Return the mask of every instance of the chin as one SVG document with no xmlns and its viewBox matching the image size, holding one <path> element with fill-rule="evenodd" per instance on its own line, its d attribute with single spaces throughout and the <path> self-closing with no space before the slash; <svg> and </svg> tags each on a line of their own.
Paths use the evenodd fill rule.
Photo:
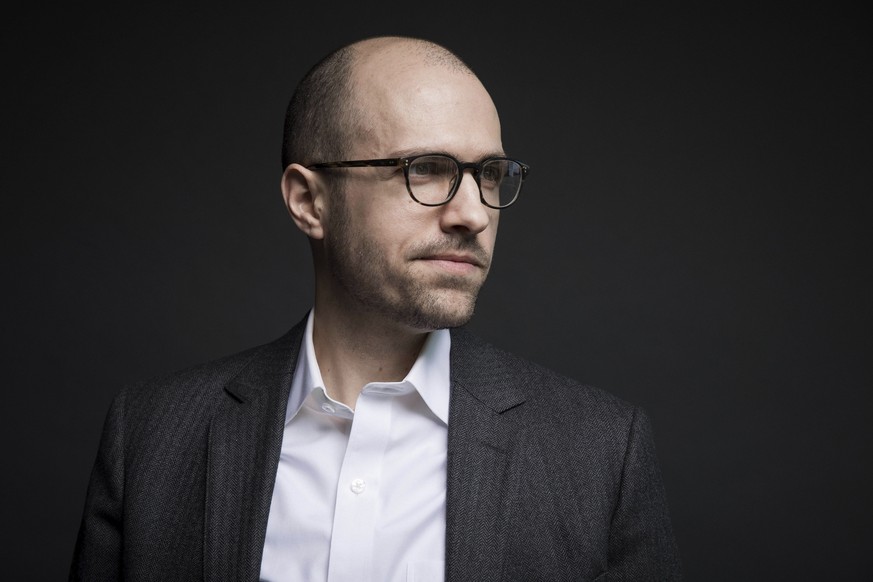
<svg viewBox="0 0 873 582">
<path fill-rule="evenodd" d="M 474 314 L 475 298 L 466 293 L 459 297 L 457 293 L 433 294 L 426 302 L 420 303 L 411 315 L 409 323 L 415 328 L 429 331 L 439 329 L 459 327 L 469 322 Z"/>
</svg>

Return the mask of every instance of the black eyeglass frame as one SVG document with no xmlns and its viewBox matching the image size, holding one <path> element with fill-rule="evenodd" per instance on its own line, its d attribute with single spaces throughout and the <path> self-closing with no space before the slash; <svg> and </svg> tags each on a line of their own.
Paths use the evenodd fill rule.
<svg viewBox="0 0 873 582">
<path fill-rule="evenodd" d="M 530 170 L 529 166 L 515 159 L 506 157 L 492 157 L 486 158 L 479 162 L 462 162 L 450 155 L 442 153 L 427 153 L 409 157 L 360 160 L 353 160 L 317 163 L 306 166 L 310 170 L 345 168 L 368 167 L 399 167 L 403 169 L 407 190 L 412 199 L 419 204 L 430 207 L 440 206 L 446 204 L 452 200 L 459 188 L 462 178 L 456 181 L 445 200 L 437 203 L 426 203 L 416 198 L 412 191 L 409 178 L 409 169 L 414 161 L 419 158 L 437 156 L 450 159 L 456 164 L 461 178 L 467 169 L 473 170 L 472 174 L 479 190 L 480 200 L 485 206 L 495 209 L 501 209 L 509 207 L 518 200 L 524 182 Z M 497 206 L 491 204 L 486 201 L 482 192 L 480 177 L 481 171 L 486 164 L 496 161 L 508 161 L 518 164 L 521 168 L 522 173 L 518 189 L 513 199 L 507 205 Z"/>
</svg>

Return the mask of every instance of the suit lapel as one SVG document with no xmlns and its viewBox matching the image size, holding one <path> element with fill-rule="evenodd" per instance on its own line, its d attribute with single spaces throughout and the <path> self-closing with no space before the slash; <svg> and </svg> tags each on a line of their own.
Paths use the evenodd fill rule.
<svg viewBox="0 0 873 582">
<path fill-rule="evenodd" d="M 513 385 L 511 372 L 500 365 L 502 360 L 497 352 L 463 330 L 453 330 L 452 335 L 451 362 L 452 379 L 449 420 L 447 483 L 446 548 L 447 582 L 474 580 L 481 582 L 499 579 L 503 560 L 504 535 L 502 529 L 504 510 L 512 484 L 508 482 L 508 469 L 514 442 L 521 427 L 505 413 L 524 403 L 524 397 Z"/>
<path fill-rule="evenodd" d="M 204 577 L 208 580 L 258 580 L 260 565 L 276 470 L 281 449 L 285 413 L 290 386 L 305 323 L 305 319 L 282 338 L 255 351 L 249 364 L 223 388 L 218 409 L 210 424 L 205 508 Z"/>
<path fill-rule="evenodd" d="M 205 580 L 257 581 L 259 572 L 276 471 L 281 450 L 287 400 L 305 325 L 305 318 L 279 340 L 254 351 L 250 363 L 222 389 L 221 402 L 210 425 L 205 508 L 204 571 Z M 508 490 L 512 489 L 507 470 L 514 442 L 521 427 L 505 414 L 525 402 L 522 393 L 513 386 L 513 372 L 504 367 L 499 353 L 464 330 L 452 330 L 451 387 L 448 447 L 446 537 L 447 582 L 474 580 L 481 582 L 499 579 L 503 556 L 504 537 L 501 528 Z"/>
</svg>

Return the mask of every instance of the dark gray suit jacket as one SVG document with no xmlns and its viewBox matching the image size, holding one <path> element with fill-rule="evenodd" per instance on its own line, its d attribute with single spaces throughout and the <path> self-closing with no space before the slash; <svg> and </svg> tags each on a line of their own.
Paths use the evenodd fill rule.
<svg viewBox="0 0 873 582">
<path fill-rule="evenodd" d="M 446 581 L 680 580 L 680 565 L 649 424 L 643 411 L 593 387 L 585 386 L 502 351 L 462 329 L 452 331 L 447 496 Z M 181 372 L 125 388 L 116 396 L 108 414 L 87 494 L 69 579 L 74 580 L 257 580 L 283 433 L 286 404 L 304 328 L 305 319 L 277 341 Z"/>
</svg>

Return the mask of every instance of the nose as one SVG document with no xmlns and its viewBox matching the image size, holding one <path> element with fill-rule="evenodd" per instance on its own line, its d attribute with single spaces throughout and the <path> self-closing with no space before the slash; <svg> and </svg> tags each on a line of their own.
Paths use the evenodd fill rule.
<svg viewBox="0 0 873 582">
<path fill-rule="evenodd" d="M 442 229 L 447 232 L 452 231 L 463 231 L 473 234 L 478 234 L 487 228 L 492 219 L 491 212 L 495 212 L 484 205 L 481 201 L 479 188 L 472 174 L 465 171 L 461 178 L 461 182 L 453 198 L 446 204 L 442 206 L 441 223 Z"/>
</svg>

